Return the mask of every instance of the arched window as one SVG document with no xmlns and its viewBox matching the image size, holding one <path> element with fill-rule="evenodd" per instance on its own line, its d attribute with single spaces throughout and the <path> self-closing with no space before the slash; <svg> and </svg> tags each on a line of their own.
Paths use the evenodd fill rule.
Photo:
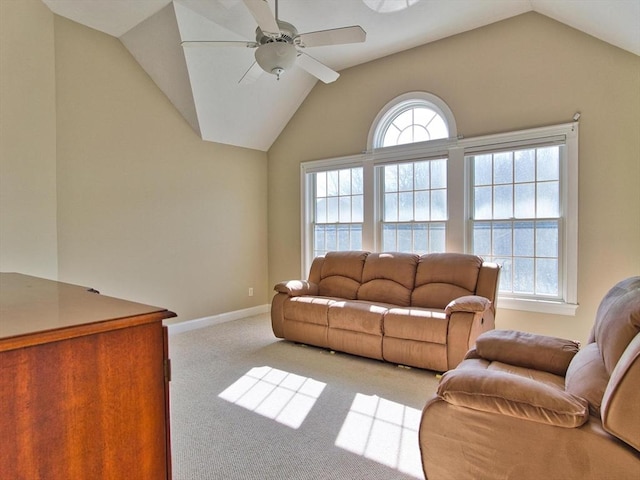
<svg viewBox="0 0 640 480">
<path fill-rule="evenodd" d="M 380 112 L 374 121 L 370 131 L 368 147 L 370 151 L 382 152 L 385 147 L 392 147 L 422 142 L 427 148 L 417 158 L 414 151 L 401 153 L 394 149 L 393 160 L 383 160 L 376 168 L 376 175 L 381 192 L 379 221 L 381 226 L 379 244 L 384 251 L 404 251 L 418 253 L 446 251 L 446 236 L 448 217 L 448 156 L 440 150 L 431 153 L 426 142 L 446 140 L 457 135 L 453 113 L 440 98 L 425 92 L 409 92 L 390 101 Z"/>
<path fill-rule="evenodd" d="M 450 109 L 440 98 L 426 92 L 409 92 L 394 99 L 383 108 L 374 121 L 370 132 L 368 144 L 369 148 L 378 148 L 450 138 L 457 135 L 454 117 Z"/>
</svg>

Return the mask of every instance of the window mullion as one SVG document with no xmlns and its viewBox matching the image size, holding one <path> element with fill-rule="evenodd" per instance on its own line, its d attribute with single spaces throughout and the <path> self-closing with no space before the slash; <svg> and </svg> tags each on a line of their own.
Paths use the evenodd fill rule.
<svg viewBox="0 0 640 480">
<path fill-rule="evenodd" d="M 376 227 L 380 215 L 379 208 L 376 201 L 379 189 L 377 185 L 374 165 L 371 158 L 366 158 L 363 167 L 363 211 L 362 244 L 364 250 L 372 251 L 376 251 L 378 246 Z"/>
<path fill-rule="evenodd" d="M 465 228 L 466 218 L 470 218 L 467 212 L 468 194 L 468 189 L 464 187 L 466 182 L 464 165 L 465 161 L 463 148 L 450 148 L 447 164 L 447 193 L 448 219 L 445 223 L 446 227 L 446 250 L 454 252 L 464 252 L 466 248 L 467 242 L 465 238 Z"/>
</svg>

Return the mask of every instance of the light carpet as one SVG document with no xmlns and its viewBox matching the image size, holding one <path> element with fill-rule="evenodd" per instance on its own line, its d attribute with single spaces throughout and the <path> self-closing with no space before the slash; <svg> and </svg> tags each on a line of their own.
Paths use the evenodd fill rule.
<svg viewBox="0 0 640 480">
<path fill-rule="evenodd" d="M 392 364 L 275 339 L 271 330 L 269 316 L 264 314 L 169 336 L 169 348 L 172 361 L 171 404 L 171 431 L 174 480 L 260 479 L 323 479 L 411 480 L 423 477 L 420 460 L 417 433 L 422 407 L 438 386 L 434 371 L 401 368 Z"/>
</svg>

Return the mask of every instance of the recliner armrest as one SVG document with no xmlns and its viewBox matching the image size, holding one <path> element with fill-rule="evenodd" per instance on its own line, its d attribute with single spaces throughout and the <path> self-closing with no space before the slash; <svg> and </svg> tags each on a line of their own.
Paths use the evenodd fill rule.
<svg viewBox="0 0 640 480">
<path fill-rule="evenodd" d="M 474 295 L 469 295 L 467 296 L 463 296 L 453 300 L 446 306 L 445 311 L 448 315 L 454 312 L 464 312 L 481 313 L 490 309 L 492 302 L 485 297 Z"/>
<path fill-rule="evenodd" d="M 490 361 L 498 361 L 509 364 L 534 369 L 565 376 L 568 367 L 575 354 L 579 351 L 579 342 L 553 337 L 510 330 L 493 330 L 480 335 L 476 340 L 476 351 L 479 356 Z"/>
<path fill-rule="evenodd" d="M 587 421 L 589 414 L 587 401 L 541 382 L 528 378 L 504 372 L 481 369 L 455 369 L 444 374 L 436 392 L 437 396 L 449 404 L 485 412 L 509 416 L 545 424 L 568 428 L 579 427 Z"/>
<path fill-rule="evenodd" d="M 279 283 L 274 286 L 274 290 L 279 293 L 283 293 L 288 295 L 291 297 L 306 295 L 318 295 L 318 285 L 314 283 L 308 281 L 300 280 L 292 280 L 288 281 Z"/>
</svg>

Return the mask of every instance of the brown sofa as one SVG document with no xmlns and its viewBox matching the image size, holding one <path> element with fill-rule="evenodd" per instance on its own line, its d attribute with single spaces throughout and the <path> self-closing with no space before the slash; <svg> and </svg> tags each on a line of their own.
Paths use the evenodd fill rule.
<svg viewBox="0 0 640 480">
<path fill-rule="evenodd" d="M 406 253 L 375 253 L 351 251 L 347 252 L 332 252 L 313 260 L 308 281 L 297 280 L 279 283 L 274 287 L 277 293 L 272 300 L 271 314 L 273 333 L 280 338 L 404 365 L 444 372 L 457 366 L 480 333 L 494 328 L 499 267 L 476 256 L 451 253 L 417 255 Z"/>
<path fill-rule="evenodd" d="M 425 475 L 428 480 L 516 479 L 521 480 L 558 479 L 631 480 L 640 478 L 640 277 L 633 277 L 619 283 L 604 297 L 597 312 L 589 343 L 581 349 L 572 341 L 520 332 L 495 330 L 481 335 L 462 363 L 442 377 L 436 395 L 424 407 L 419 433 L 421 453 Z"/>
</svg>

